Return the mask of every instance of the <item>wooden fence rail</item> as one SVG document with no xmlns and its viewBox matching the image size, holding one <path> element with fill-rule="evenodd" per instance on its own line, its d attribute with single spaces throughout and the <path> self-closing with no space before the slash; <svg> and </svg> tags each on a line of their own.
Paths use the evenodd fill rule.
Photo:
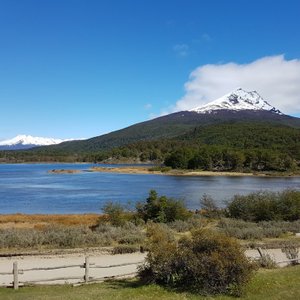
<svg viewBox="0 0 300 300">
<path fill-rule="evenodd" d="M 17 261 L 13 262 L 13 268 L 12 272 L 1 272 L 0 275 L 13 275 L 13 280 L 12 284 L 14 289 L 16 290 L 19 288 L 19 284 L 32 284 L 42 282 L 60 281 L 65 280 L 63 281 L 72 280 L 79 280 L 86 283 L 93 281 L 99 281 L 104 280 L 108 278 L 114 278 L 133 275 L 137 272 L 105 277 L 90 277 L 90 268 L 99 268 L 103 269 L 108 268 L 112 268 L 133 265 L 138 265 L 144 261 L 111 265 L 95 265 L 95 263 L 90 263 L 89 257 L 85 257 L 85 261 L 84 264 L 74 264 L 52 267 L 43 267 L 27 268 L 19 269 L 18 263 Z M 80 268 L 84 268 L 84 275 L 80 276 L 71 276 L 43 279 L 24 281 L 19 281 L 19 275 L 25 272 L 38 271 L 45 271 L 62 269 L 71 268 L 76 268 L 74 267 Z"/>
<path fill-rule="evenodd" d="M 300 261 L 300 258 L 295 258 L 297 259 L 293 259 L 282 261 L 275 262 L 278 264 L 285 263 L 297 262 Z"/>
<path fill-rule="evenodd" d="M 142 263 L 142 261 L 138 261 L 138 262 L 129 263 L 125 263 L 116 265 L 108 265 L 104 266 L 100 265 L 90 265 L 90 268 L 106 268 L 119 267 L 131 265 L 136 264 Z"/>
<path fill-rule="evenodd" d="M 290 259 L 282 261 L 278 261 L 274 262 L 277 264 L 288 263 L 296 262 L 300 261 L 300 258 L 296 258 L 294 259 Z M 260 256 L 260 258 L 264 258 L 266 254 L 264 253 L 263 252 L 261 248 L 259 247 L 258 246 L 257 250 Z"/>
<path fill-rule="evenodd" d="M 61 269 L 68 268 L 79 267 L 84 268 L 84 264 L 77 264 L 73 265 L 66 265 L 54 267 L 45 267 L 31 268 L 23 269 L 19 269 L 19 271 L 23 271 L 23 272 L 27 271 L 31 271 L 46 270 L 44 271 L 49 270 Z"/>
<path fill-rule="evenodd" d="M 13 273 L 11 272 L 0 272 L 0 275 L 11 275 Z"/>
</svg>

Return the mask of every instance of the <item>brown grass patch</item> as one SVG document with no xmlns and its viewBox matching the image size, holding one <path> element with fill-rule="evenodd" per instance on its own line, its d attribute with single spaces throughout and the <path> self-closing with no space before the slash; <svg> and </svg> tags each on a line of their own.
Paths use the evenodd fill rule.
<svg viewBox="0 0 300 300">
<path fill-rule="evenodd" d="M 55 225 L 74 226 L 78 225 L 95 226 L 98 222 L 100 218 L 104 218 L 104 215 L 96 214 L 68 214 L 58 215 L 36 214 L 32 215 L 28 214 L 8 214 L 6 215 L 0 215 L 0 228 L 35 228 L 37 229 L 42 228 L 48 225 Z"/>
</svg>

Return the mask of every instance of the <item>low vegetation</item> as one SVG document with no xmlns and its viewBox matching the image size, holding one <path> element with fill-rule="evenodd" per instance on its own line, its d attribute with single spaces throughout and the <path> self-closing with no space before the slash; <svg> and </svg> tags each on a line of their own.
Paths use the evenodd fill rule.
<svg viewBox="0 0 300 300">
<path fill-rule="evenodd" d="M 184 295 L 193 299 L 202 299 L 200 295 L 228 295 L 218 299 L 228 299 L 232 296 L 242 296 L 244 291 L 247 299 L 251 284 L 262 275 L 257 275 L 252 279 L 256 267 L 274 268 L 275 264 L 270 256 L 265 255 L 256 263 L 251 262 L 244 256 L 245 244 L 251 244 L 253 248 L 259 240 L 261 245 L 266 240 L 280 240 L 278 244 L 287 258 L 293 260 L 292 264 L 297 265 L 300 242 L 295 238 L 291 238 L 294 233 L 300 232 L 300 191 L 288 190 L 279 193 L 267 192 L 254 193 L 247 196 L 236 196 L 221 210 L 209 195 L 203 195 L 199 203 L 199 210 L 192 212 L 186 209 L 183 201 L 158 194 L 152 189 L 146 200 L 137 204 L 135 208 L 128 209 L 117 203 L 107 202 L 103 208 L 104 215 L 82 215 L 82 226 L 76 216 L 72 222 L 69 216 L 37 216 L 15 215 L 15 226 L 5 228 L 5 224 L 13 224 L 13 216 L 0 216 L 0 249 L 6 251 L 30 249 L 47 249 L 110 246 L 113 254 L 132 253 L 140 250 L 147 251 L 146 263 L 139 269 L 139 284 L 146 284 L 150 286 L 137 287 L 144 290 L 155 288 L 163 295 L 178 297 Z M 170 292 L 152 284 L 157 284 L 172 290 Z M 131 300 L 137 295 L 132 294 Z"/>
<path fill-rule="evenodd" d="M 300 232 L 300 222 L 299 220 L 291 222 L 285 221 L 269 221 L 253 222 L 228 218 L 223 218 L 218 222 L 217 227 L 221 231 L 230 236 L 243 240 L 260 240 L 266 238 L 276 238 L 283 237 L 289 234 Z"/>
<path fill-rule="evenodd" d="M 162 223 L 168 223 L 172 222 L 176 220 L 186 220 L 192 215 L 185 206 L 183 201 L 171 198 L 164 196 L 159 196 L 155 190 L 151 190 L 148 197 L 144 203 L 138 203 L 136 207 L 138 217 L 139 217 L 146 222 L 150 221 L 150 220 L 155 222 Z"/>
<path fill-rule="evenodd" d="M 53 249 L 62 248 L 97 247 L 121 245 L 139 245 L 143 243 L 144 239 L 144 234 L 141 228 L 138 227 L 131 223 L 128 223 L 121 227 L 118 227 L 107 224 L 102 224 L 93 229 L 86 226 L 61 226 L 55 225 L 43 227 L 38 229 L 34 228 L 28 228 L 18 229 L 14 228 L 4 229 L 0 229 L 0 249 L 14 249 L 18 251 L 28 249 Z"/>
<path fill-rule="evenodd" d="M 14 214 L 0 215 L 0 229 L 1 225 L 10 224 L 19 225 L 16 227 L 24 227 L 22 228 L 29 227 L 50 225 L 56 224 L 54 225 L 61 225 L 68 226 L 81 225 L 92 226 L 98 224 L 99 218 L 104 217 L 99 214 L 56 214 L 58 215 L 52 214 L 51 215 L 45 214 L 23 214 L 17 213 L 19 214 Z"/>
<path fill-rule="evenodd" d="M 178 236 L 187 235 L 194 230 L 209 228 L 254 245 L 259 241 L 275 242 L 280 248 L 285 246 L 274 240 L 278 239 L 281 241 L 288 240 L 296 233 L 300 233 L 300 191 L 288 190 L 279 193 L 267 192 L 252 193 L 246 196 L 235 195 L 225 208 L 219 208 L 209 195 L 203 195 L 199 203 L 199 210 L 192 212 L 187 209 L 183 201 L 167 197 L 163 195 L 158 195 L 156 191 L 151 190 L 146 200 L 138 203 L 135 208 L 129 209 L 119 203 L 107 202 L 103 207 L 103 215 L 92 214 L 88 215 L 20 215 L 0 215 L 0 249 L 30 249 L 57 248 L 100 247 L 104 246 L 121 247 L 120 252 L 131 251 L 145 245 L 145 225 L 152 222 L 157 223 L 163 223 Z M 125 246 L 130 246 L 127 251 Z"/>
<path fill-rule="evenodd" d="M 300 192 L 293 190 L 286 190 L 278 193 L 266 191 L 254 193 L 244 196 L 238 195 L 234 196 L 233 200 L 229 203 L 228 207 L 228 213 L 229 217 L 238 219 L 242 219 L 246 221 L 268 221 L 275 220 L 294 221 L 300 219 Z"/>
<path fill-rule="evenodd" d="M 201 294 L 231 294 L 236 296 L 240 296 L 243 289 L 250 279 L 254 269 L 255 265 L 246 258 L 244 252 L 239 244 L 233 239 L 212 231 L 204 230 L 199 230 L 193 231 L 191 237 L 185 237 L 176 241 L 171 232 L 156 224 L 151 224 L 148 228 L 147 232 L 148 242 L 148 251 L 145 264 L 140 268 L 139 275 L 142 281 L 149 283 L 155 283 L 182 290 L 192 291 Z"/>
</svg>

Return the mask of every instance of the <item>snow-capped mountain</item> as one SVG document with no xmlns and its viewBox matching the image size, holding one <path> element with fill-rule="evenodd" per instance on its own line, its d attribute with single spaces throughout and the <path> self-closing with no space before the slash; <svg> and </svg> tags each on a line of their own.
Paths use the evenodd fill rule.
<svg viewBox="0 0 300 300">
<path fill-rule="evenodd" d="M 256 110 L 254 111 L 264 110 L 272 112 L 283 116 L 283 113 L 263 99 L 256 91 L 252 91 L 248 92 L 242 89 L 243 88 L 238 88 L 238 89 L 215 100 L 209 103 L 199 107 L 190 110 L 190 111 L 200 113 L 211 113 L 218 110 L 230 110 L 234 111 L 249 110 Z"/>
<path fill-rule="evenodd" d="M 57 144 L 67 141 L 70 141 L 74 139 L 68 139 L 62 140 L 64 139 L 59 139 L 40 137 L 34 137 L 30 135 L 19 135 L 11 139 L 2 141 L 0 143 L 0 150 L 10 150 L 23 149 L 27 149 L 39 146 L 45 146 Z"/>
</svg>

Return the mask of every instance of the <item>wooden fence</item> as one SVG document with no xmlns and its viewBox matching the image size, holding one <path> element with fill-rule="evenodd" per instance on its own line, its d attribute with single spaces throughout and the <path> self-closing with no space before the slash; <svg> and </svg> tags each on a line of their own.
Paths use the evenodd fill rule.
<svg viewBox="0 0 300 300">
<path fill-rule="evenodd" d="M 111 265 L 98 265 L 94 263 L 90 263 L 88 255 L 83 264 L 74 264 L 66 265 L 51 267 L 43 267 L 27 268 L 19 269 L 18 262 L 14 262 L 12 272 L 0 272 L 0 275 L 13 275 L 13 280 L 11 284 L 14 289 L 18 289 L 19 285 L 29 285 L 36 284 L 44 282 L 59 281 L 77 280 L 81 283 L 86 283 L 98 281 L 102 281 L 106 279 L 112 278 L 127 277 L 132 276 L 136 274 L 136 272 L 129 273 L 125 274 L 123 273 L 119 275 L 112 276 L 98 277 L 90 277 L 90 270 L 94 268 L 97 269 L 108 269 L 118 267 L 128 266 L 132 265 L 136 265 L 143 263 L 143 261 Z M 46 279 L 42 279 L 27 281 L 19 281 L 19 275 L 29 271 L 45 271 L 62 269 L 71 268 L 76 268 L 74 267 L 84 268 L 84 275 L 80 276 L 70 276 L 50 278 Z M 293 259 L 282 261 L 275 261 L 276 264 L 288 263 L 299 262 L 300 258 L 295 258 L 297 259 Z M 263 252 L 261 248 L 256 248 L 261 258 L 263 258 L 265 254 Z"/>
<path fill-rule="evenodd" d="M 85 257 L 85 261 L 84 264 L 74 264 L 66 265 L 51 267 L 46 267 L 26 268 L 20 269 L 17 261 L 13 262 L 13 267 L 12 272 L 0 272 L 0 275 L 13 275 L 13 280 L 12 285 L 15 290 L 19 289 L 19 285 L 30 285 L 44 282 L 59 281 L 78 280 L 83 283 L 93 282 L 100 281 L 111 278 L 126 277 L 132 276 L 136 274 L 136 272 L 111 276 L 99 277 L 90 277 L 90 269 L 94 268 L 103 269 L 107 269 L 132 265 L 137 265 L 142 263 L 143 261 L 111 265 L 97 265 L 94 263 L 90 263 L 89 257 Z M 84 268 L 84 276 L 71 276 L 42 279 L 26 281 L 19 281 L 19 275 L 24 273 L 28 271 L 45 271 L 62 269 L 71 268 L 75 267 Z"/>
<path fill-rule="evenodd" d="M 274 261 L 274 263 L 278 265 L 283 264 L 293 264 L 295 261 L 295 263 L 299 263 L 300 259 L 300 258 L 291 259 L 280 261 L 273 260 L 271 256 L 267 253 L 264 253 L 260 247 L 259 247 L 255 250 L 257 250 L 260 257 L 262 259 L 266 258 L 266 255 L 270 257 L 270 259 Z"/>
</svg>

